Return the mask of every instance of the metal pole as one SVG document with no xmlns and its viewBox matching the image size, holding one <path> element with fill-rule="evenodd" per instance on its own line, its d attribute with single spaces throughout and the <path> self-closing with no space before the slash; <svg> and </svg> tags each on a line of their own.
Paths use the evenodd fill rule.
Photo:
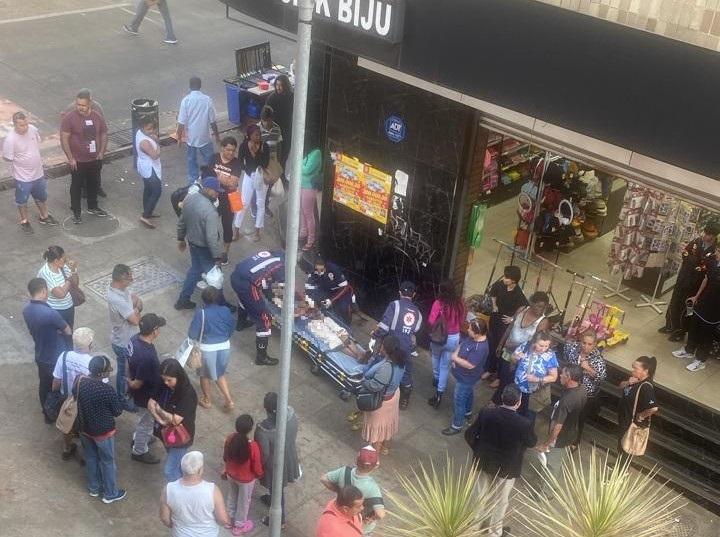
<svg viewBox="0 0 720 537">
<path fill-rule="evenodd" d="M 280 377 L 276 427 L 276 438 L 273 467 L 272 497 L 269 515 L 271 537 L 280 537 L 282 516 L 281 499 L 283 492 L 283 481 L 291 363 L 292 341 L 292 329 L 294 321 L 295 291 L 295 277 L 298 247 L 300 198 L 300 174 L 303 159 L 310 59 L 312 20 L 315 0 L 299 0 L 298 5 L 298 29 L 297 38 L 298 48 L 295 67 L 295 88 L 293 118 L 292 145 L 290 155 L 290 186 L 287 209 L 288 213 L 286 235 L 286 278 L 282 312 Z"/>
</svg>

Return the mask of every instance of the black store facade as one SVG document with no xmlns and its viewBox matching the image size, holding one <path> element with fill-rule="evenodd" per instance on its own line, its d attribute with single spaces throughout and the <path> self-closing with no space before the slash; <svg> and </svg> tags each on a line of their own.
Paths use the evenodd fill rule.
<svg viewBox="0 0 720 537">
<path fill-rule="evenodd" d="M 720 209 L 720 158 L 716 138 L 720 107 L 713 105 L 720 90 L 720 56 L 714 52 L 530 0 L 328 0 L 317 3 L 313 35 L 306 149 L 320 146 L 325 157 L 325 182 L 321 220 L 322 254 L 347 268 L 364 310 L 377 317 L 404 278 L 418 282 L 420 306 L 428 309 L 438 283 L 446 277 L 464 282 L 470 254 L 467 233 L 472 205 L 482 196 L 482 165 L 488 145 L 498 133 L 678 196 L 705 209 Z M 391 187 L 386 218 L 374 218 L 333 199 L 337 172 L 330 155 L 342 154 L 390 177 Z M 663 395 L 665 405 L 708 425 L 709 432 L 682 430 L 694 449 L 709 453 L 720 447 L 720 415 L 669 392 Z M 243 14 L 290 33 L 297 32 L 297 13 L 290 0 L 221 0 Z M 692 492 L 715 490 L 714 505 L 720 505 L 720 477 L 689 465 L 682 454 L 666 451 L 656 456 L 679 475 L 691 473 L 707 483 L 686 486 Z M 685 426 L 671 423 L 666 430 Z"/>
</svg>

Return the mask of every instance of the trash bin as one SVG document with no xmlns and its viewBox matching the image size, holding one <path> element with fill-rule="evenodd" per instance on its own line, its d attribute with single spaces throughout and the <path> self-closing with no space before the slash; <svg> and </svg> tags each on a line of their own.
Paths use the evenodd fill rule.
<svg viewBox="0 0 720 537">
<path fill-rule="evenodd" d="M 228 116 L 229 121 L 235 124 L 240 124 L 241 122 L 242 113 L 240 89 L 238 85 L 225 81 Z"/>
<path fill-rule="evenodd" d="M 158 101 L 145 98 L 140 99 L 136 99 L 131 102 L 131 115 L 132 137 L 132 152 L 134 165 L 136 165 L 137 158 L 135 144 L 135 137 L 137 132 L 141 127 L 142 122 L 148 117 L 153 119 L 157 130 L 159 131 L 159 108 Z"/>
</svg>

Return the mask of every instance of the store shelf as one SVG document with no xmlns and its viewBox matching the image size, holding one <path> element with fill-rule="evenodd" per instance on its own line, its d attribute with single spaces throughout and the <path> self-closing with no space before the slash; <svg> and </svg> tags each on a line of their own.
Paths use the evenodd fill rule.
<svg viewBox="0 0 720 537">
<path fill-rule="evenodd" d="M 526 163 L 531 160 L 535 157 L 541 155 L 541 153 L 531 153 L 526 157 L 522 159 L 500 167 L 501 171 L 506 171 L 510 169 L 521 165 Z"/>
</svg>

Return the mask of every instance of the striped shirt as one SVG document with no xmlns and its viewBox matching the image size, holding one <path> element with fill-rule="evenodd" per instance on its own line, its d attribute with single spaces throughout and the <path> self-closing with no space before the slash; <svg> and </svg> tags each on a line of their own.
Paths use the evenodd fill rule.
<svg viewBox="0 0 720 537">
<path fill-rule="evenodd" d="M 52 293 L 52 289 L 65 285 L 66 280 L 61 272 L 54 272 L 46 262 L 37 273 L 37 277 L 42 278 L 47 283 L 48 291 L 48 296 L 47 303 L 52 309 L 59 310 L 65 310 L 73 307 L 73 302 L 72 297 L 68 291 L 63 298 L 56 298 Z M 70 277 L 70 269 L 64 265 L 65 274 Z"/>
</svg>

